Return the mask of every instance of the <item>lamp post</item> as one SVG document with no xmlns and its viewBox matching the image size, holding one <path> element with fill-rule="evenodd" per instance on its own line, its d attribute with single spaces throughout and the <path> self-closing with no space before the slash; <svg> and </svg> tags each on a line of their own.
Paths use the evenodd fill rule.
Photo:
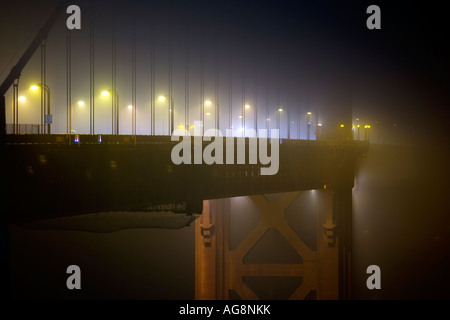
<svg viewBox="0 0 450 320">
<path fill-rule="evenodd" d="M 246 118 L 246 110 L 248 110 L 252 107 L 248 104 L 245 104 L 244 106 L 243 115 L 243 124 L 244 136 L 245 138 L 245 134 Z"/>
<path fill-rule="evenodd" d="M 174 100 L 172 96 L 168 95 L 163 95 L 158 97 L 159 101 L 164 101 L 167 99 L 169 100 L 168 117 L 168 127 L 169 135 L 171 135 L 173 130 L 174 118 L 174 109 L 173 111 L 174 104 Z"/>
<path fill-rule="evenodd" d="M 281 130 L 280 123 L 281 113 L 283 112 L 283 108 L 279 108 L 277 114 L 277 127 L 279 131 L 279 136 L 281 139 Z"/>
<path fill-rule="evenodd" d="M 371 127 L 370 125 L 366 125 L 364 126 L 365 130 L 365 139 L 367 142 L 368 138 L 368 133 L 369 135 L 368 131 Z"/>
<path fill-rule="evenodd" d="M 35 85 L 31 85 L 30 89 L 33 90 L 43 89 L 44 94 L 41 105 L 41 128 L 43 128 L 43 133 L 45 133 L 45 124 L 47 124 L 47 133 L 50 134 L 51 132 L 51 124 L 52 122 L 50 104 L 50 88 L 45 84 L 39 83 Z"/>
<path fill-rule="evenodd" d="M 112 134 L 114 134 L 114 123 L 115 121 L 116 129 L 116 133 L 118 136 L 119 132 L 119 95 L 117 91 L 113 89 L 109 89 L 111 90 L 104 91 L 103 90 L 102 95 L 106 97 L 110 95 L 111 93 L 112 97 Z M 115 117 L 117 119 L 114 119 L 114 115 Z"/>
<path fill-rule="evenodd" d="M 210 99 L 205 101 L 205 105 L 210 106 L 213 102 L 215 106 L 215 111 L 214 109 L 215 115 L 215 134 L 217 137 L 220 124 L 219 119 L 219 104 L 218 100 L 214 99 Z M 204 116 L 203 114 L 203 118 L 204 120 Z"/>
<path fill-rule="evenodd" d="M 307 112 L 307 140 L 310 140 L 310 134 L 311 122 L 311 118 L 312 112 Z"/>
</svg>

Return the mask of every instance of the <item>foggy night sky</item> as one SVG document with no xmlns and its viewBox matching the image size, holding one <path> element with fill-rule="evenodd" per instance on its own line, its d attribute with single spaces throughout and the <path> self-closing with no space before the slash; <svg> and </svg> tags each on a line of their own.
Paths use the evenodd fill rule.
<svg viewBox="0 0 450 320">
<path fill-rule="evenodd" d="M 190 121 L 199 120 L 201 48 L 205 57 L 205 98 L 214 98 L 214 69 L 215 49 L 219 54 L 219 91 L 221 102 L 220 129 L 228 127 L 229 86 L 228 77 L 231 56 L 233 76 L 233 126 L 239 126 L 242 101 L 242 64 L 246 65 L 245 100 L 252 104 L 257 97 L 259 126 L 263 127 L 267 108 L 266 94 L 269 90 L 269 117 L 273 119 L 278 104 L 288 108 L 294 121 L 299 121 L 304 139 L 303 115 L 310 110 L 327 124 L 349 118 L 359 118 L 373 126 L 373 143 L 389 145 L 384 149 L 373 146 L 367 160 L 363 159 L 354 189 L 355 231 L 356 280 L 365 280 L 364 266 L 377 262 L 386 270 L 383 290 L 377 293 L 364 291 L 363 286 L 357 287 L 358 298 L 405 298 L 450 297 L 443 276 L 450 266 L 447 252 L 450 241 L 449 207 L 447 203 L 448 160 L 450 73 L 448 41 L 449 35 L 444 8 L 436 2 L 384 1 L 212 1 L 126 1 L 115 1 L 118 16 L 117 37 L 117 86 L 121 93 L 123 132 L 131 131 L 126 107 L 131 101 L 131 32 L 133 3 L 137 9 L 137 78 L 138 134 L 148 134 L 150 117 L 150 41 L 152 26 L 155 26 L 156 46 L 155 98 L 168 92 L 168 36 L 171 29 L 173 40 L 173 91 L 177 113 L 175 126 L 183 122 L 185 101 L 185 48 L 189 47 L 189 95 Z M 56 1 L 21 1 L 3 4 L 0 13 L 0 82 L 3 80 L 55 6 Z M 192 281 L 186 279 L 194 266 L 188 266 L 185 274 L 175 273 L 179 259 L 188 258 L 193 243 L 184 240 L 193 236 L 192 226 L 179 231 L 127 231 L 120 234 L 130 243 L 146 242 L 145 252 L 163 257 L 161 263 L 177 276 L 161 297 L 190 298 Z M 65 16 L 60 18 L 49 36 L 47 52 L 47 81 L 51 88 L 56 132 L 65 132 L 65 20 Z M 89 1 L 73 1 L 81 6 L 83 30 L 72 37 L 72 101 L 89 100 Z M 111 1 L 95 1 L 96 73 L 95 87 L 98 93 L 111 86 Z M 89 255 L 102 254 L 106 260 L 118 253 L 124 259 L 136 259 L 157 268 L 151 256 L 143 256 L 137 247 L 130 254 L 126 245 L 112 234 L 100 239 L 97 235 L 82 236 L 81 244 L 69 235 L 51 231 L 39 246 L 50 246 L 52 237 L 60 237 L 73 246 L 90 246 L 90 241 L 101 242 Z M 33 82 L 39 81 L 39 49 L 23 72 L 20 82 L 21 93 L 37 106 L 28 89 Z M 96 96 L 96 126 L 100 132 L 110 132 L 109 103 Z M 368 30 L 366 9 L 371 3 L 381 7 L 381 30 Z M 16 245 L 17 252 L 28 252 L 27 242 L 35 242 L 39 235 L 16 229 L 15 234 L 23 240 Z M 73 127 L 80 132 L 89 132 L 86 110 L 74 115 Z M 157 132 L 164 133 L 167 127 L 167 112 L 156 102 Z M 153 243 L 170 238 L 171 252 L 183 252 L 180 256 L 170 255 Z M 38 123 L 38 112 L 25 112 L 20 117 L 25 123 Z M 54 270 L 40 264 L 37 269 L 50 277 Z M 113 262 L 115 270 L 126 270 L 126 261 Z M 63 248 L 51 248 L 47 256 L 62 254 Z M 133 279 L 122 278 L 118 287 L 126 287 Z M 11 117 L 8 108 L 12 90 L 7 95 L 7 124 Z M 61 264 L 71 262 L 68 254 L 61 257 Z M 23 263 L 16 273 L 26 272 L 27 264 Z M 107 274 L 102 279 L 106 284 L 114 277 Z M 174 294 L 178 283 L 188 284 Z M 159 278 L 159 289 L 168 284 Z M 116 287 L 111 296 L 123 294 Z M 400 149 L 389 149 L 390 145 L 401 145 Z M 151 298 L 158 298 L 158 292 L 151 292 Z M 258 86 L 254 92 L 255 74 Z M 34 260 L 27 256 L 24 261 Z"/>
<path fill-rule="evenodd" d="M 413 5 L 409 2 L 378 2 L 382 13 L 382 30 L 367 30 L 366 25 L 368 2 L 317 1 L 310 3 L 299 1 L 138 1 L 126 2 L 95 1 L 95 89 L 98 94 L 111 86 L 111 31 L 113 12 L 117 14 L 116 56 L 117 89 L 120 94 L 122 132 L 131 132 L 130 117 L 125 107 L 131 103 L 131 47 L 132 21 L 136 20 L 137 53 L 137 91 L 138 133 L 148 134 L 150 119 L 150 49 L 152 29 L 155 35 L 155 97 L 168 92 L 168 41 L 172 38 L 172 90 L 175 101 L 175 125 L 184 123 L 185 91 L 185 49 L 189 48 L 189 123 L 200 118 L 200 74 L 202 50 L 204 58 L 205 99 L 215 98 L 215 58 L 219 64 L 220 128 L 228 128 L 228 77 L 232 60 L 233 127 L 239 128 L 243 89 L 246 103 L 253 104 L 256 97 L 258 106 L 258 124 L 261 129 L 265 125 L 266 115 L 274 120 L 277 106 L 288 108 L 292 119 L 303 125 L 305 112 L 312 111 L 324 125 L 336 126 L 349 107 L 353 109 L 353 119 L 358 118 L 384 133 L 385 141 L 396 143 L 443 136 L 447 135 L 448 113 L 445 104 L 448 99 L 448 51 L 445 47 L 446 33 L 442 11 L 433 6 Z M 1 43 L 9 43 L 1 51 L 0 62 L 1 80 L 6 76 L 13 64 L 55 5 L 55 1 L 24 1 L 17 15 L 7 15 L 2 21 Z M 54 131 L 65 132 L 65 42 L 65 14 L 53 28 L 47 43 L 47 81 L 52 90 L 55 122 Z M 81 99 L 89 103 L 89 40 L 90 8 L 89 1 L 79 1 L 82 13 L 82 30 L 72 32 L 72 104 Z M 20 84 L 21 91 L 30 97 L 29 86 L 39 80 L 39 49 L 23 73 Z M 108 100 L 95 96 L 97 132 L 109 132 Z M 73 127 L 80 132 L 89 132 L 88 111 L 77 111 L 74 106 Z M 167 118 L 164 106 L 155 101 L 157 132 L 165 134 Z M 20 118 L 26 123 L 36 122 L 39 114 L 23 110 Z M 342 103 L 325 97 L 334 89 L 344 96 Z M 245 64 L 245 87 L 242 86 L 242 68 Z M 17 11 L 12 4 L 3 13 Z M 251 113 L 248 117 L 248 126 L 254 126 Z M 390 133 L 394 124 L 398 130 Z M 136 19 L 132 17 L 136 7 Z"/>
</svg>

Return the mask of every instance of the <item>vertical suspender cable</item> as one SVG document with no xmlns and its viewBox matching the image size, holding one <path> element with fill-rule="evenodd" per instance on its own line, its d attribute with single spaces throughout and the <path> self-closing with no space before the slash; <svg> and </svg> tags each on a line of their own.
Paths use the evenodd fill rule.
<svg viewBox="0 0 450 320">
<path fill-rule="evenodd" d="M 18 118 L 18 103 L 19 105 L 18 96 L 18 89 L 19 79 L 16 79 L 13 84 L 13 132 L 14 134 L 18 134 L 19 132 L 18 127 L 19 129 Z"/>
<path fill-rule="evenodd" d="M 41 97 L 43 92 L 43 97 L 42 102 L 43 100 L 44 116 L 44 124 L 48 124 L 46 126 L 45 125 L 47 134 L 51 134 L 51 126 L 50 122 L 47 122 L 46 116 L 51 114 L 50 113 L 50 100 L 49 102 L 50 97 L 49 96 L 50 94 L 48 86 L 46 84 L 46 40 L 45 38 L 41 44 L 41 60 L 42 58 L 41 64 L 42 68 L 41 73 L 42 71 L 41 92 Z M 45 108 L 47 105 L 47 111 Z"/>
<path fill-rule="evenodd" d="M 255 65 L 254 70 L 254 124 L 255 134 L 255 138 L 258 137 L 258 122 L 257 124 L 258 118 L 257 110 L 258 106 L 257 95 L 257 69 Z"/>
<path fill-rule="evenodd" d="M 95 37 L 94 28 L 94 0 L 91 0 L 90 21 L 90 134 L 95 134 L 95 81 L 94 83 L 95 75 L 94 71 L 95 65 L 95 48 L 94 35 Z"/>
<path fill-rule="evenodd" d="M 204 133 L 205 122 L 204 113 L 204 50 L 203 43 L 204 39 L 202 37 L 201 50 L 201 56 L 200 85 L 200 104 L 201 108 L 200 113 L 200 117 L 202 124 L 201 134 L 203 137 Z"/>
<path fill-rule="evenodd" d="M 41 50 L 41 72 L 40 77 L 41 75 L 40 86 L 40 98 L 41 118 L 41 129 L 43 134 L 45 134 L 45 124 L 44 120 L 45 114 L 44 107 L 45 109 L 45 102 L 44 97 L 45 93 L 44 84 L 44 63 L 45 65 L 44 58 L 45 53 L 44 46 L 44 41 L 43 41 L 40 46 Z"/>
<path fill-rule="evenodd" d="M 245 137 L 245 124 L 246 126 L 245 119 L 245 56 L 243 57 L 242 66 L 242 136 Z"/>
<path fill-rule="evenodd" d="M 268 131 L 267 133 L 269 137 L 270 131 L 270 109 L 269 102 L 270 104 L 269 96 L 270 92 L 269 79 L 269 64 L 267 60 L 266 62 L 266 68 L 265 73 L 266 79 L 265 78 L 266 89 L 266 93 L 265 98 L 266 102 L 265 104 L 266 118 L 265 123 L 266 121 L 266 128 Z"/>
<path fill-rule="evenodd" d="M 66 131 L 68 138 L 69 146 L 71 143 L 71 111 L 72 113 L 71 106 L 71 34 L 69 29 L 67 29 L 66 46 L 66 74 L 67 78 L 66 85 L 66 104 L 67 110 L 66 108 L 67 113 L 66 118 Z"/>
<path fill-rule="evenodd" d="M 155 135 L 155 33 L 154 28 L 155 30 L 155 24 L 152 18 L 151 32 L 151 36 L 150 34 L 151 40 L 150 56 L 151 60 L 150 62 L 151 72 L 151 80 L 150 78 L 151 84 L 151 101 L 150 105 L 151 109 L 151 135 Z"/>
<path fill-rule="evenodd" d="M 134 142 L 136 145 L 136 110 L 137 106 L 136 95 L 136 9 L 134 6 L 133 11 L 133 19 L 132 42 L 132 133 L 134 138 Z"/>
<path fill-rule="evenodd" d="M 168 68 L 169 74 L 168 81 L 169 97 L 168 101 L 169 105 L 168 133 L 169 137 L 172 134 L 173 130 L 173 124 L 174 112 L 173 108 L 172 83 L 172 45 L 173 47 L 172 30 L 171 21 L 169 20 L 169 47 Z"/>
<path fill-rule="evenodd" d="M 219 91 L 219 63 L 218 50 L 217 48 L 218 44 L 216 39 L 215 52 L 215 136 L 218 136 L 218 131 L 220 126 L 219 119 Z"/>
<path fill-rule="evenodd" d="M 186 38 L 185 59 L 185 130 L 186 134 L 188 133 L 190 128 L 189 121 L 189 39 L 188 35 Z M 186 30 L 188 30 L 187 27 Z"/>
<path fill-rule="evenodd" d="M 116 10 L 115 1 L 112 1 L 112 8 L 113 11 L 112 16 L 112 91 L 111 95 L 112 103 L 112 134 L 119 134 L 119 120 L 118 116 L 119 112 L 117 102 L 116 93 L 117 95 L 116 86 Z"/>
<path fill-rule="evenodd" d="M 230 137 L 233 136 L 232 123 L 232 70 L 233 66 L 232 51 L 232 40 L 230 40 L 230 44 L 229 63 L 229 93 L 229 121 Z"/>
</svg>

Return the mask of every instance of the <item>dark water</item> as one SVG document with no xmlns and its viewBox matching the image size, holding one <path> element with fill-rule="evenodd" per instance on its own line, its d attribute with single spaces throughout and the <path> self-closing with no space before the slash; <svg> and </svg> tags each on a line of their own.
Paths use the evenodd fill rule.
<svg viewBox="0 0 450 320">
<path fill-rule="evenodd" d="M 354 189 L 354 284 L 353 297 L 359 299 L 421 299 L 450 298 L 447 273 L 450 267 L 449 251 L 450 239 L 450 206 L 447 199 L 449 179 L 448 158 L 444 148 L 438 145 L 432 146 L 412 147 L 372 146 L 368 156 L 360 161 Z M 178 230 L 153 229 L 132 229 L 109 233 L 96 233 L 61 230 L 27 230 L 10 225 L 10 271 L 12 296 L 18 298 L 47 298 L 194 299 L 194 261 L 194 224 Z M 258 218 L 257 210 L 248 198 L 242 197 L 232 200 L 232 209 L 236 218 L 232 235 L 232 247 L 238 244 Z M 69 291 L 66 287 L 66 267 L 72 264 L 80 266 L 82 274 L 82 290 Z M 382 290 L 371 290 L 366 289 L 366 267 L 373 264 L 380 266 Z M 280 238 L 275 231 L 267 235 L 269 244 Z M 297 261 L 298 257 L 286 250 L 285 259 Z M 272 259 L 266 250 L 256 250 L 255 255 L 267 253 L 267 259 Z M 298 229 L 306 225 L 300 221 L 296 221 Z M 257 259 L 249 254 L 248 259 Z"/>
</svg>

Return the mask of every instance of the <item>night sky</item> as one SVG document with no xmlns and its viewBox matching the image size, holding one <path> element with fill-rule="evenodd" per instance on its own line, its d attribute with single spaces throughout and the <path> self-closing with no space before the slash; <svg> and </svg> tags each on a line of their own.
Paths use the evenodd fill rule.
<svg viewBox="0 0 450 320">
<path fill-rule="evenodd" d="M 340 123 L 355 124 L 356 117 L 372 126 L 373 153 L 361 162 L 354 189 L 356 255 L 361 256 L 356 262 L 356 279 L 364 282 L 363 266 L 378 262 L 386 268 L 386 288 L 378 293 L 367 292 L 363 286 L 357 287 L 356 297 L 364 299 L 403 299 L 450 298 L 443 277 L 449 266 L 450 223 L 445 191 L 448 178 L 450 71 L 448 39 L 450 35 L 444 6 L 438 2 L 384 1 L 270 1 L 266 0 L 154 1 L 95 1 L 95 43 L 96 133 L 110 133 L 111 124 L 108 101 L 101 101 L 100 92 L 111 87 L 111 35 L 112 17 L 116 14 L 116 57 L 117 87 L 121 97 L 122 132 L 129 133 L 131 129 L 127 106 L 132 101 L 131 74 L 132 29 L 136 28 L 138 134 L 148 134 L 150 130 L 150 107 L 153 103 L 156 109 L 156 133 L 167 134 L 167 113 L 152 99 L 169 92 L 169 68 L 172 68 L 172 94 L 175 100 L 175 123 L 184 124 L 186 107 L 189 111 L 189 124 L 200 118 L 201 97 L 212 98 L 219 94 L 221 107 L 220 128 L 224 131 L 229 126 L 230 103 L 233 129 L 239 127 L 243 102 L 258 106 L 258 126 L 264 128 L 269 117 L 273 128 L 277 108 L 281 106 L 291 112 L 281 121 L 292 122 L 293 137 L 305 136 L 305 113 L 312 110 L 315 120 L 334 130 Z M 56 1 L 21 1 L 2 2 L 0 13 L 0 82 L 4 78 L 55 7 Z M 66 133 L 65 14 L 52 28 L 47 45 L 47 81 L 52 89 L 54 132 Z M 72 31 L 72 101 L 83 99 L 89 106 L 89 69 L 90 1 L 73 1 L 82 9 L 82 31 Z M 138 243 L 140 238 L 153 241 L 167 237 L 181 241 L 194 235 L 191 227 L 179 232 L 160 230 L 150 233 L 126 231 L 127 241 Z M 28 88 L 39 79 L 39 49 L 22 73 L 19 93 L 37 105 Z M 13 227 L 12 231 L 19 241 L 13 243 L 15 252 L 23 252 L 15 261 L 20 274 L 28 261 L 26 241 L 36 241 L 40 236 Z M 180 274 L 170 285 L 176 287 L 177 280 L 185 286 L 177 292 L 163 291 L 162 298 L 192 298 L 193 281 Z M 368 30 L 366 9 L 373 3 L 381 8 L 381 30 Z M 89 133 L 88 111 L 78 110 L 74 117 L 72 128 L 81 133 Z M 192 243 L 173 242 L 167 252 L 183 252 L 188 262 L 192 257 L 185 253 L 192 249 Z M 150 89 L 151 43 L 155 43 L 155 92 Z M 38 112 L 25 112 L 21 116 L 23 123 L 38 123 Z M 11 89 L 7 95 L 6 123 L 11 123 Z M 126 254 L 126 248 L 120 248 L 117 255 L 140 260 L 138 252 Z M 100 243 L 90 254 L 107 247 L 110 239 L 100 239 Z M 19 297 L 26 288 L 26 280 L 12 290 Z M 178 260 L 168 253 L 161 263 L 176 264 Z M 134 295 L 114 291 L 113 297 L 134 297 L 140 293 L 139 288 Z M 156 255 L 164 255 L 157 246 L 145 249 Z M 81 235 L 86 247 L 92 238 L 99 235 Z M 41 265 L 37 268 L 49 276 L 53 270 Z M 154 299 L 161 290 L 141 294 Z M 420 271 L 404 270 L 416 262 Z M 120 288 L 127 288 L 127 280 L 121 279 Z M 169 67 L 169 47 L 172 47 L 172 63 Z M 287 137 L 287 128 L 282 126 L 281 135 Z M 59 293 L 49 288 L 49 298 Z M 35 285 L 25 297 L 34 296 Z M 204 71 L 203 90 L 201 84 L 201 67 Z M 90 292 L 92 298 L 105 292 Z M 248 126 L 254 126 L 251 112 Z M 157 268 L 155 261 L 147 260 L 151 266 Z M 70 235 L 57 235 L 69 241 Z M 186 73 L 186 56 L 190 72 Z M 47 240 L 38 245 L 44 249 Z M 156 287 L 164 288 L 162 280 Z M 42 238 L 51 239 L 53 233 Z M 105 283 L 113 276 L 105 276 Z"/>
</svg>

